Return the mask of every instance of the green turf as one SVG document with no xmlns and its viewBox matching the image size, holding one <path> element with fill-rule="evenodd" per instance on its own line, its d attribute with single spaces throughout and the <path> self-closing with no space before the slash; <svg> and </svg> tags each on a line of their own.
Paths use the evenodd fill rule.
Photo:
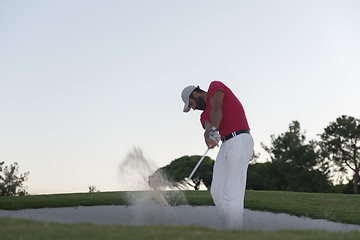
<svg viewBox="0 0 360 240">
<path fill-rule="evenodd" d="M 51 208 L 62 207 L 87 206 L 106 205 L 123 205 L 127 204 L 127 202 L 123 192 L 99 192 L 97 193 L 81 193 L 61 194 L 39 195 L 15 196 L 0 197 L 0 209 L 12 210 L 34 208 L 43 208 L 47 207 Z"/>
<path fill-rule="evenodd" d="M 292 215 L 309 217 L 316 219 L 326 219 L 332 221 L 346 223 L 356 224 L 360 225 L 360 195 L 331 194 L 313 193 L 286 192 L 273 191 L 247 191 L 245 199 L 245 207 L 254 210 L 267 211 L 279 213 L 287 213 Z"/>
<path fill-rule="evenodd" d="M 215 240 L 219 239 L 224 240 L 229 239 L 254 240 L 258 239 L 265 240 L 323 240 L 360 240 L 360 232 L 340 233 L 334 233 L 323 231 L 276 231 L 272 232 L 250 231 L 230 231 L 209 229 L 204 227 L 188 226 L 135 226 L 127 227 L 115 225 L 70 224 L 58 224 L 25 220 L 12 219 L 8 218 L 4 218 L 0 220 L 0 235 L 2 240 L 12 240 L 17 239 L 28 240 L 35 239 L 40 240 L 44 239 L 59 240 L 64 239 L 68 240 L 75 239 L 79 240 L 104 239 L 120 239 L 137 240 L 141 239 L 168 240 L 174 239 L 183 240 Z"/>
</svg>

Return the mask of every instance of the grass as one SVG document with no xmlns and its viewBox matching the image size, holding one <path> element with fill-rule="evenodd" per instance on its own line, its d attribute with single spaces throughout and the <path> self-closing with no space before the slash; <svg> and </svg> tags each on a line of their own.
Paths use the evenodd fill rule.
<svg viewBox="0 0 360 240">
<path fill-rule="evenodd" d="M 203 239 L 210 240 L 221 239 L 225 240 L 230 239 L 254 240 L 258 239 L 265 240 L 270 240 L 274 239 L 279 240 L 319 240 L 323 239 L 330 240 L 356 240 L 360 239 L 360 232 L 338 233 L 332 233 L 324 231 L 276 231 L 272 232 L 250 231 L 223 231 L 193 226 L 136 226 L 126 227 L 115 225 L 70 224 L 58 224 L 6 218 L 0 220 L 0 235 L 2 240 L 6 240 L 21 239 L 25 240 L 30 239 L 38 239 L 36 240 L 47 239 L 57 240 L 66 239 L 88 240 L 95 239 L 124 239 L 133 240 L 144 239 L 169 240 L 174 239 L 199 240 Z"/>
<path fill-rule="evenodd" d="M 309 217 L 316 219 L 326 219 L 332 221 L 360 225 L 360 195 L 333 194 L 288 192 L 270 191 L 247 191 L 245 199 L 245 207 L 253 210 L 268 211 L 278 213 L 287 213 L 292 215 Z"/>
<path fill-rule="evenodd" d="M 39 195 L 15 196 L 0 197 L 0 209 L 9 210 L 44 208 L 70 207 L 81 206 L 111 205 L 126 205 L 127 203 L 126 199 L 123 192 L 100 192 L 96 193 L 81 193 L 61 194 Z"/>
</svg>

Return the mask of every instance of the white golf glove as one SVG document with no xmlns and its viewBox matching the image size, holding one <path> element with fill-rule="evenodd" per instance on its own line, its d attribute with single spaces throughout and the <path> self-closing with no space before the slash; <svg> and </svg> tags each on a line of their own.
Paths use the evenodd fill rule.
<svg viewBox="0 0 360 240">
<path fill-rule="evenodd" d="M 219 143 L 221 139 L 221 134 L 220 136 L 219 132 L 216 127 L 211 127 L 209 130 L 209 138 L 214 141 L 216 142 L 217 146 L 219 146 Z"/>
</svg>

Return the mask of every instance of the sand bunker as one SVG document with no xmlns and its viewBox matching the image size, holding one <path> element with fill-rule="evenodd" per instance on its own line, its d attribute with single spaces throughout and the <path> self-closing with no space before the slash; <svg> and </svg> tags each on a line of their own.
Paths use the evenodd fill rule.
<svg viewBox="0 0 360 240">
<path fill-rule="evenodd" d="M 212 206 L 195 206 L 183 205 L 174 207 L 153 205 L 139 205 L 135 206 L 101 206 L 87 207 L 30 209 L 13 211 L 5 210 L 0 210 L 0 217 L 10 217 L 62 223 L 83 223 L 106 224 L 117 224 L 126 226 L 133 225 L 195 225 L 218 229 L 223 229 L 223 225 L 219 219 L 216 208 Z M 249 230 L 253 230 L 272 231 L 286 229 L 316 229 L 337 232 L 360 231 L 360 226 L 330 222 L 325 220 L 317 220 L 301 217 L 292 216 L 285 214 L 275 214 L 267 212 L 263 212 L 253 211 L 245 209 L 244 216 L 244 229 Z"/>
</svg>

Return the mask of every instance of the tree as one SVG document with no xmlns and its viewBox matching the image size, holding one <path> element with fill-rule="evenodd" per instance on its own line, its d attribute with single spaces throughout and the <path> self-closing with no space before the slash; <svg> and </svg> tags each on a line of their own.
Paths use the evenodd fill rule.
<svg viewBox="0 0 360 240">
<path fill-rule="evenodd" d="M 100 190 L 98 190 L 96 186 L 92 185 L 90 186 L 88 186 L 89 192 L 90 193 L 100 192 Z"/>
<path fill-rule="evenodd" d="M 248 167 L 247 176 L 246 189 L 257 190 L 276 190 L 278 185 L 279 184 L 272 184 L 272 182 L 276 179 L 269 176 L 273 175 L 270 172 L 271 162 L 262 163 L 258 163 L 257 162 L 253 163 L 250 163 Z"/>
<path fill-rule="evenodd" d="M 17 162 L 8 166 L 3 167 L 4 163 L 5 162 L 0 162 L 0 196 L 24 195 L 27 194 L 27 193 L 23 185 L 23 184 L 28 178 L 29 172 L 27 172 L 19 174 L 19 167 Z"/>
<path fill-rule="evenodd" d="M 322 151 L 322 157 L 335 164 L 340 172 L 347 173 L 348 170 L 351 170 L 353 174 L 353 189 L 355 194 L 359 194 L 359 185 L 360 155 L 360 120 L 350 116 L 343 115 L 338 117 L 335 122 L 331 122 L 324 130 L 324 132 L 320 135 L 321 139 L 320 143 Z"/>
<path fill-rule="evenodd" d="M 192 156 L 184 156 L 174 160 L 168 165 L 157 170 L 156 170 L 154 174 L 149 177 L 149 184 L 160 175 L 164 174 L 173 181 L 177 183 L 184 184 L 185 180 L 191 172 L 199 160 L 200 160 L 201 156 L 197 155 Z M 197 170 L 194 174 L 192 178 L 193 184 L 190 180 L 188 184 L 196 190 L 199 190 L 201 182 L 209 189 L 211 185 L 213 168 L 215 161 L 210 158 L 211 157 L 206 156 Z"/>
<path fill-rule="evenodd" d="M 265 189 L 312 192 L 321 192 L 331 187 L 327 176 L 328 172 L 326 168 L 322 167 L 318 151 L 315 150 L 317 145 L 315 141 L 305 142 L 306 138 L 304 133 L 301 132 L 299 121 L 293 121 L 289 126 L 289 130 L 276 137 L 272 134 L 271 139 L 271 146 L 269 147 L 263 145 L 264 148 L 270 155 L 272 163 L 263 167 L 268 175 L 265 176 L 264 185 Z"/>
</svg>

